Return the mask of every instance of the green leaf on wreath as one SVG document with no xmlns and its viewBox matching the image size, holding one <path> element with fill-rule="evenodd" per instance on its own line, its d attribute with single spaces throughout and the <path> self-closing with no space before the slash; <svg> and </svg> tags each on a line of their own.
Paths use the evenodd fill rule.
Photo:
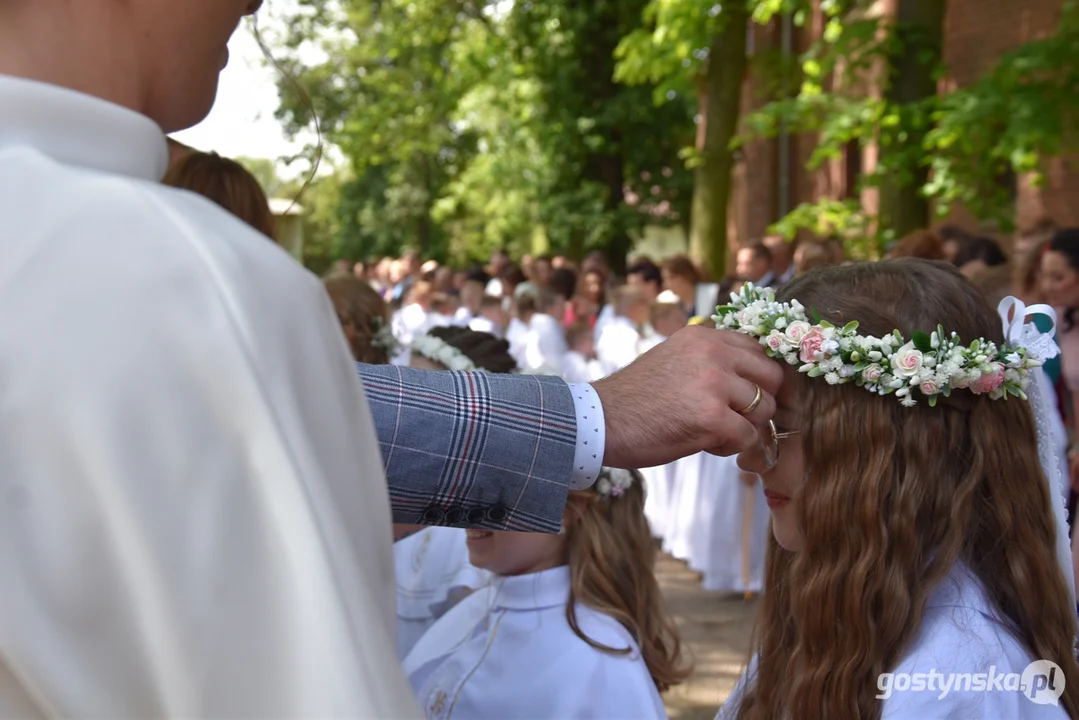
<svg viewBox="0 0 1079 720">
<path fill-rule="evenodd" d="M 927 333 L 920 331 L 914 331 L 912 334 L 912 341 L 917 349 L 923 353 L 933 353 L 931 338 Z"/>
</svg>

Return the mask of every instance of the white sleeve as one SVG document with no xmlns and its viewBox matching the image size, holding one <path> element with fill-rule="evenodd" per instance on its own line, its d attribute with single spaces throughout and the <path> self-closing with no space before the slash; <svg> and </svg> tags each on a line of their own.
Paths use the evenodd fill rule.
<svg viewBox="0 0 1079 720">
<path fill-rule="evenodd" d="M 53 220 L 51 241 L 34 261 L 49 269 L 45 281 L 6 284 L 0 310 L 3 425 L 0 446 L 0 716 L 26 715 L 30 702 L 42 715 L 94 717 L 413 717 L 418 712 L 394 659 L 391 530 L 387 493 L 369 411 L 321 284 L 264 239 L 223 216 L 219 228 L 189 218 L 221 216 L 193 198 L 183 213 L 163 203 L 133 218 L 129 205 L 97 197 L 96 225 L 86 223 L 87 212 Z"/>
<path fill-rule="evenodd" d="M 592 486 L 597 479 L 603 463 L 605 442 L 605 417 L 600 398 L 589 383 L 570 383 L 569 388 L 573 397 L 577 421 L 577 436 L 573 469 L 570 485 L 571 489 L 585 489 Z"/>
</svg>

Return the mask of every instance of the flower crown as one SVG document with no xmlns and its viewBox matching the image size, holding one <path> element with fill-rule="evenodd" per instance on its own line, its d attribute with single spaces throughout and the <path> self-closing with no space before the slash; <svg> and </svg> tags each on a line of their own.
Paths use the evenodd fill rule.
<svg viewBox="0 0 1079 720">
<path fill-rule="evenodd" d="M 598 493 L 605 498 L 619 497 L 633 485 L 633 475 L 629 470 L 604 467 L 601 471 L 595 486 Z"/>
<path fill-rule="evenodd" d="M 434 362 L 439 363 L 454 371 L 477 371 L 477 366 L 467 356 L 458 349 L 436 337 L 424 334 L 416 337 L 410 345 L 411 350 Z"/>
<path fill-rule="evenodd" d="M 812 321 L 797 299 L 787 303 L 777 302 L 773 293 L 748 283 L 737 293 L 731 293 L 731 304 L 718 307 L 713 319 L 718 329 L 731 329 L 759 338 L 768 356 L 796 366 L 810 377 L 822 377 L 832 385 L 852 382 L 880 395 L 895 394 L 907 408 L 917 404 L 911 392 L 917 388 L 933 407 L 941 395 L 948 397 L 955 389 L 967 389 L 976 394 L 988 394 L 991 399 L 1007 399 L 1010 395 L 1025 399 L 1031 369 L 1041 366 L 1042 361 L 1028 354 L 1027 348 L 1007 342 L 1002 348 L 982 337 L 964 346 L 955 332 L 947 336 L 940 325 L 933 333 L 914 332 L 909 342 L 897 330 L 882 338 L 856 334 L 858 323 L 853 321 L 838 329 L 811 311 Z"/>
</svg>

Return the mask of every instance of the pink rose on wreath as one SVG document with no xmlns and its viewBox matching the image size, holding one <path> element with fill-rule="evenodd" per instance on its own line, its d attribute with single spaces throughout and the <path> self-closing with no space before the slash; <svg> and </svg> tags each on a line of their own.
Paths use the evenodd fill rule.
<svg viewBox="0 0 1079 720">
<path fill-rule="evenodd" d="M 775 352 L 781 352 L 786 344 L 786 338 L 783 334 L 776 330 L 773 330 L 766 338 L 766 344 L 769 349 Z"/>
<path fill-rule="evenodd" d="M 785 329 L 785 335 L 789 343 L 796 346 L 800 344 L 805 335 L 813 328 L 810 324 L 804 321 L 791 321 Z"/>
<path fill-rule="evenodd" d="M 990 364 L 993 369 L 988 373 L 983 373 L 979 379 L 969 385 L 970 389 L 974 394 L 985 394 L 997 389 L 1004 383 L 1004 365 L 998 362 L 994 362 Z"/>
<path fill-rule="evenodd" d="M 800 343 L 800 359 L 803 363 L 818 362 L 823 359 L 822 347 L 827 341 L 820 326 L 813 326 L 803 336 Z"/>
</svg>

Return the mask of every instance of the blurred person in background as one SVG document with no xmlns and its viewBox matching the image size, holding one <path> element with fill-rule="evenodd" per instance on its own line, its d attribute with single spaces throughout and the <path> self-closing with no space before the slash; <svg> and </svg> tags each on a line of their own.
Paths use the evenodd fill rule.
<svg viewBox="0 0 1079 720">
<path fill-rule="evenodd" d="M 643 295 L 651 304 L 663 290 L 663 275 L 661 269 L 648 258 L 638 258 L 627 268 L 626 275 L 628 285 L 639 288 Z"/>
<path fill-rule="evenodd" d="M 532 318 L 536 311 L 536 298 L 531 295 L 525 295 L 515 300 L 513 311 L 507 314 L 510 318 L 506 328 L 505 338 L 510 345 L 510 353 L 520 368 L 526 367 L 526 354 L 529 336 L 529 328 Z M 499 307 L 503 309 L 502 298 L 496 298 L 499 303 Z"/>
<path fill-rule="evenodd" d="M 586 321 L 577 321 L 567 327 L 565 333 L 568 350 L 564 356 L 562 365 L 563 377 L 567 382 L 592 382 L 605 376 L 603 369 L 595 355 L 595 341 L 592 330 Z"/>
<path fill-rule="evenodd" d="M 573 316 L 575 320 L 586 320 L 595 332 L 600 314 L 608 307 L 607 300 L 607 291 L 605 283 L 605 276 L 599 271 L 593 269 L 583 272 L 580 278 L 577 292 L 573 299 Z"/>
<path fill-rule="evenodd" d="M 772 257 L 768 248 L 763 243 L 756 243 L 740 248 L 736 255 L 736 276 L 743 282 L 750 282 L 759 287 L 770 287 L 776 284 L 776 277 L 773 270 Z"/>
<path fill-rule="evenodd" d="M 468 327 L 470 322 L 475 318 L 479 316 L 482 302 L 485 297 L 486 280 L 484 275 L 468 278 L 460 290 L 460 307 L 454 317 L 454 324 L 463 327 Z"/>
<path fill-rule="evenodd" d="M 402 352 L 406 352 L 409 345 L 415 337 L 425 332 L 430 326 L 430 320 L 429 316 L 433 291 L 432 285 L 428 282 L 421 280 L 412 284 L 404 303 L 403 307 L 394 313 L 392 322 L 393 334 L 402 348 Z"/>
<path fill-rule="evenodd" d="M 654 331 L 652 335 L 644 338 L 640 341 L 639 348 L 641 353 L 646 352 L 665 340 L 678 330 L 686 326 L 688 318 L 677 295 L 669 291 L 664 291 L 652 303 L 649 312 L 649 322 Z"/>
<path fill-rule="evenodd" d="M 534 371 L 548 369 L 557 374 L 562 375 L 562 360 L 567 349 L 562 321 L 565 311 L 565 299 L 562 295 L 550 288 L 541 288 L 535 296 L 535 311 L 530 319 L 525 354 L 525 363 L 523 368 Z"/>
<path fill-rule="evenodd" d="M 1069 432 L 1068 454 L 1071 491 L 1068 501 L 1068 517 L 1073 529 L 1073 559 L 1075 579 L 1079 582 L 1079 533 L 1075 532 L 1075 514 L 1079 490 L 1079 399 L 1079 330 L 1076 326 L 1075 312 L 1079 306 L 1079 228 L 1066 228 L 1056 231 L 1049 241 L 1041 258 L 1041 285 L 1046 302 L 1056 309 L 1058 317 L 1058 341 L 1061 351 L 1061 377 L 1064 388 L 1064 413 Z"/>
<path fill-rule="evenodd" d="M 1018 258 L 1027 257 L 1036 249 L 1042 248 L 1052 237 L 1058 228 L 1055 222 L 1047 217 L 1042 217 L 1031 224 L 1021 227 L 1015 237 L 1012 252 L 1013 257 Z"/>
<path fill-rule="evenodd" d="M 663 262 L 662 273 L 664 289 L 673 292 L 678 298 L 687 316 L 692 317 L 698 315 L 697 302 L 697 286 L 701 279 L 700 274 L 696 266 L 687 255 L 681 254 L 670 257 Z M 711 312 L 714 308 L 710 308 L 706 311 Z M 702 308 L 702 312 L 706 310 Z"/>
<path fill-rule="evenodd" d="M 459 306 L 458 298 L 450 294 L 439 292 L 433 292 L 431 296 L 430 307 L 427 326 L 428 329 L 435 327 L 444 327 L 454 325 L 454 318 Z"/>
<path fill-rule="evenodd" d="M 953 262 L 966 277 L 973 278 L 989 269 L 1007 265 L 1007 257 L 997 241 L 989 237 L 982 236 L 972 238 L 961 247 Z"/>
<path fill-rule="evenodd" d="M 527 280 L 522 270 L 515 263 L 509 262 L 503 266 L 501 273 L 497 279 L 501 294 L 498 296 L 502 298 L 504 308 L 508 311 L 512 309 L 513 303 L 517 296 L 517 288 L 526 282 Z M 488 294 L 492 294 L 490 292 L 491 283 L 488 286 Z"/>
<path fill-rule="evenodd" d="M 501 339 L 505 337 L 507 325 L 507 314 L 500 299 L 484 295 L 481 300 L 479 314 L 473 317 L 468 324 L 468 328 L 477 332 L 485 332 Z"/>
<path fill-rule="evenodd" d="M 945 225 L 937 229 L 936 234 L 942 241 L 942 249 L 946 260 L 954 264 L 956 258 L 964 247 L 972 239 L 972 235 L 966 230 L 956 225 Z"/>
<path fill-rule="evenodd" d="M 1058 322 L 1062 377 L 1068 393 L 1067 415 L 1073 436 L 1071 448 L 1071 480 L 1073 488 L 1079 488 L 1079 455 L 1075 441 L 1076 414 L 1079 409 L 1079 334 L 1075 319 L 1076 310 L 1079 306 L 1079 227 L 1058 230 L 1051 238 L 1041 259 L 1041 286 L 1046 303 L 1055 308 L 1058 315 Z"/>
<path fill-rule="evenodd" d="M 430 275 L 430 279 L 436 292 L 448 294 L 456 294 L 456 289 L 454 286 L 454 279 L 455 273 L 452 268 L 445 266 L 439 266 Z"/>
<path fill-rule="evenodd" d="M 898 241 L 888 254 L 889 258 L 915 257 L 930 260 L 949 260 L 945 250 L 945 243 L 937 233 L 927 229 L 921 229 L 908 234 Z"/>
<path fill-rule="evenodd" d="M 552 271 L 547 285 L 565 299 L 564 315 L 562 321 L 565 327 L 575 321 L 573 302 L 579 282 L 577 273 L 571 269 L 563 267 Z"/>
<path fill-rule="evenodd" d="M 814 269 L 835 266 L 834 253 L 826 244 L 817 241 L 801 242 L 795 251 L 793 264 L 795 277 L 802 275 Z"/>
<path fill-rule="evenodd" d="M 505 294 L 502 286 L 501 275 L 507 266 L 511 264 L 511 260 L 505 252 L 501 250 L 495 250 L 490 254 L 487 272 L 491 279 L 488 283 L 485 293 L 498 297 L 503 297 Z"/>
<path fill-rule="evenodd" d="M 769 252 L 771 257 L 772 271 L 775 277 L 775 285 L 783 285 L 794 277 L 793 252 L 793 245 L 782 235 L 773 234 L 765 237 L 762 242 Z"/>
<path fill-rule="evenodd" d="M 421 256 L 416 250 L 410 250 L 401 257 L 399 268 L 399 277 L 392 291 L 392 300 L 399 303 L 405 303 L 409 295 L 409 291 L 414 283 L 421 279 Z"/>
<path fill-rule="evenodd" d="M 643 326 L 647 323 L 650 304 L 640 288 L 625 285 L 614 290 L 614 317 L 603 328 L 596 342 L 596 354 L 605 375 L 611 374 L 624 367 L 637 358 L 640 353 L 639 345 Z"/>
</svg>

